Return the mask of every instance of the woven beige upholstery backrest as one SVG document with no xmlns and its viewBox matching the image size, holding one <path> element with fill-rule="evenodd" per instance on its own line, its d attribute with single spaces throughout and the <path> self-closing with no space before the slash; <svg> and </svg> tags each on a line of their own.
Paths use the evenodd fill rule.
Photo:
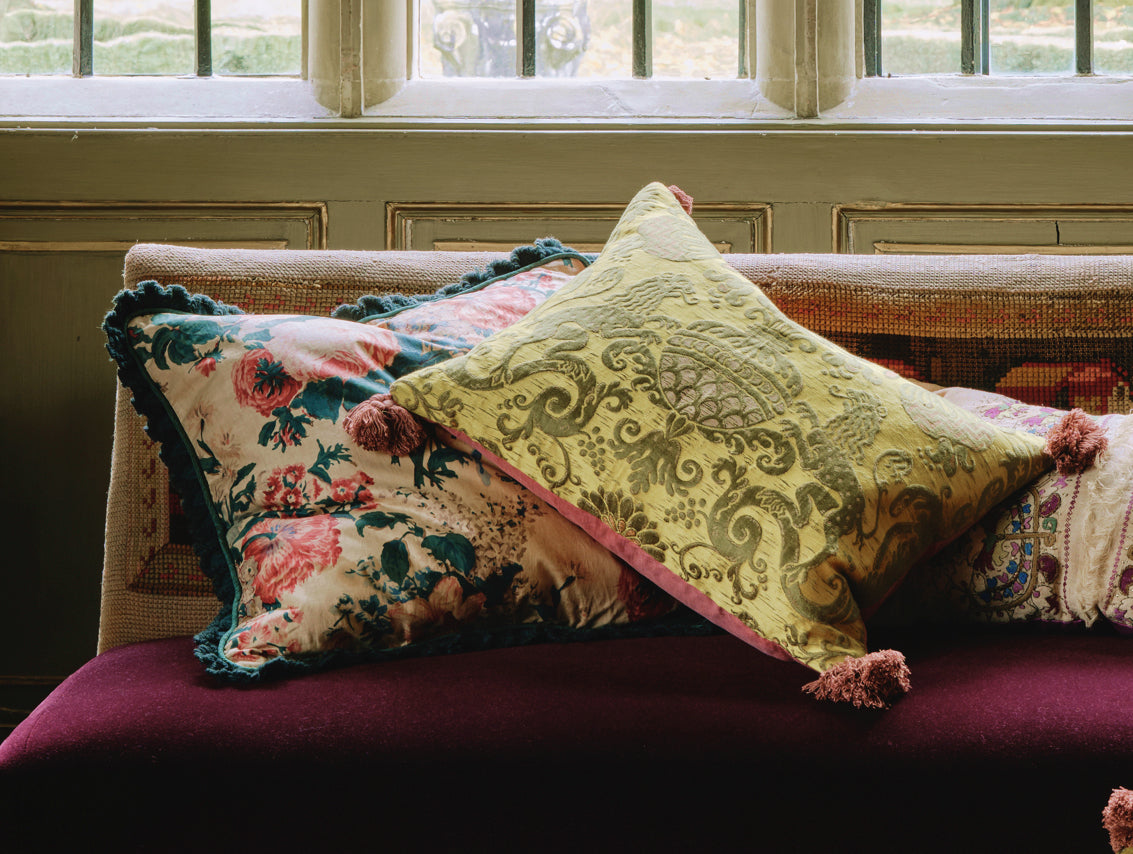
<svg viewBox="0 0 1133 854">
<path fill-rule="evenodd" d="M 728 260 L 801 324 L 915 379 L 1002 391 L 1032 402 L 1104 412 L 1129 410 L 1129 379 L 1133 370 L 1133 257 L 988 256 L 731 255 Z M 107 525 L 99 649 L 103 650 L 132 641 L 193 633 L 215 617 L 218 606 L 188 547 L 175 536 L 177 514 L 164 469 L 124 391 L 119 388 Z M 125 282 L 129 288 L 145 280 L 181 285 L 253 312 L 328 314 L 334 306 L 370 292 L 429 293 L 498 257 L 486 253 L 205 250 L 143 245 L 133 248 L 126 259 Z"/>
<path fill-rule="evenodd" d="M 1065 408 L 1077 406 L 1094 413 L 1127 412 L 1130 407 L 1130 377 L 1133 370 L 1133 256 L 1031 255 L 856 256 L 850 255 L 731 255 L 733 265 L 758 285 L 793 319 L 856 353 L 884 364 L 911 378 L 940 384 L 993 390 L 1028 402 Z"/>
</svg>

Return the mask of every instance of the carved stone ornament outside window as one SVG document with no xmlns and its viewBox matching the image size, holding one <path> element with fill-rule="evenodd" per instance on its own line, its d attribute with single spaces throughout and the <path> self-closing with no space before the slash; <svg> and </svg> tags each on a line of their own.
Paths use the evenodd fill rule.
<svg viewBox="0 0 1133 854">
<path fill-rule="evenodd" d="M 436 12 L 433 19 L 433 41 L 441 56 L 444 76 L 460 77 L 514 77 L 517 72 L 516 39 L 516 0 L 434 0 Z M 536 8 L 536 75 L 543 77 L 574 77 L 589 41 L 590 25 L 586 0 L 540 0 Z"/>
</svg>

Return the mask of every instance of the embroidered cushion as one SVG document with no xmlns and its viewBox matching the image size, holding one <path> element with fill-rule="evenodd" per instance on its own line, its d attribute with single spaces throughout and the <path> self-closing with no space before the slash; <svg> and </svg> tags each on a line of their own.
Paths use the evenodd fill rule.
<svg viewBox="0 0 1133 854">
<path fill-rule="evenodd" d="M 215 674 L 234 678 L 402 651 L 427 651 L 553 636 L 557 629 L 596 633 L 671 612 L 675 603 L 488 462 L 432 438 L 410 455 L 398 457 L 366 451 L 354 444 L 341 425 L 348 410 L 385 388 L 399 373 L 449 358 L 530 309 L 571 278 L 567 270 L 543 266 L 460 295 L 372 318 L 367 322 L 298 315 L 248 315 L 199 295 L 150 283 L 120 294 L 105 324 L 111 348 L 171 472 L 189 518 L 194 544 L 222 602 L 221 615 L 197 640 L 197 654 Z"/>
<path fill-rule="evenodd" d="M 390 387 L 395 400 L 420 416 L 457 432 L 684 603 L 765 652 L 825 671 L 868 652 L 863 614 L 875 608 L 920 557 L 959 534 L 1002 498 L 1039 474 L 1047 466 L 1038 437 L 997 428 L 879 366 L 863 361 L 787 319 L 760 290 L 729 267 L 666 188 L 652 183 L 632 200 L 595 263 L 520 321 L 478 345 L 468 355 L 404 376 Z"/>
<path fill-rule="evenodd" d="M 1127 415 L 1111 414 L 1093 417 L 1107 438 L 1107 447 L 1092 467 L 1074 475 L 1048 471 L 1006 499 L 932 559 L 915 568 L 902 586 L 877 614 L 877 623 L 944 622 L 965 621 L 996 624 L 1028 622 L 1091 626 L 1100 618 L 1121 629 L 1133 629 L 1133 420 Z M 1067 413 L 1053 407 L 1026 404 L 1000 394 L 962 388 L 946 388 L 937 394 L 993 424 L 1047 436 Z"/>
</svg>

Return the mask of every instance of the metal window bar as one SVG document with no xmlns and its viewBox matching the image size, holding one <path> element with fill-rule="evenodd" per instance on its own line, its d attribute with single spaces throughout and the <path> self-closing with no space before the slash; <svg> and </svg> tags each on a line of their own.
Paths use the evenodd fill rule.
<svg viewBox="0 0 1133 854">
<path fill-rule="evenodd" d="M 78 77 L 92 76 L 93 71 L 93 0 L 75 0 L 74 7 L 73 76 Z"/>
<path fill-rule="evenodd" d="M 961 0 L 961 73 L 970 75 L 990 73 L 990 0 Z M 863 38 L 864 72 L 866 76 L 879 76 L 883 73 L 881 0 L 863 0 Z M 1093 75 L 1093 0 L 1075 0 L 1075 72 L 1079 75 Z"/>
<path fill-rule="evenodd" d="M 1075 70 L 1078 75 L 1089 75 L 1093 73 L 1093 0 L 1076 0 L 1075 7 Z"/>
<path fill-rule="evenodd" d="M 980 0 L 980 32 L 981 42 L 980 53 L 981 73 L 986 74 L 990 74 L 990 0 Z"/>
<path fill-rule="evenodd" d="M 93 75 L 94 31 L 93 0 L 74 0 L 73 75 L 77 77 L 88 77 Z M 211 0 L 195 0 L 195 33 L 196 75 L 201 76 L 212 76 L 211 25 Z M 524 0 L 533 6 L 534 0 Z"/>
<path fill-rule="evenodd" d="M 212 75 L 211 15 L 211 0 L 195 0 L 195 32 L 196 54 L 196 75 L 204 77 Z"/>
<path fill-rule="evenodd" d="M 632 26 L 633 32 L 632 47 L 633 51 L 632 66 L 633 78 L 646 79 L 651 78 L 653 72 L 652 49 L 652 5 L 651 0 L 633 0 L 632 13 Z"/>
<path fill-rule="evenodd" d="M 738 13 L 738 61 L 737 76 L 742 79 L 748 77 L 749 73 L 748 67 L 747 22 L 747 0 L 739 0 Z"/>
<path fill-rule="evenodd" d="M 961 73 L 968 75 L 981 74 L 988 74 L 990 69 L 989 42 L 989 0 L 961 0 Z"/>
<path fill-rule="evenodd" d="M 523 78 L 532 78 L 536 76 L 536 0 L 517 0 L 518 42 L 520 49 L 518 53 L 518 75 Z"/>
<path fill-rule="evenodd" d="M 864 66 L 863 71 L 866 76 L 880 76 L 882 72 L 882 52 L 881 48 L 882 38 L 881 0 L 863 0 L 863 42 Z"/>
</svg>

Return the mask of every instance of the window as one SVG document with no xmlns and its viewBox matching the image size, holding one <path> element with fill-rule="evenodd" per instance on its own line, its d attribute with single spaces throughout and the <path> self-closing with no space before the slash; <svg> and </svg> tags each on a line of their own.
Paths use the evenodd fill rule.
<svg viewBox="0 0 1133 854">
<path fill-rule="evenodd" d="M 301 0 L 160 0 L 153 2 L 126 0 L 8 0 L 0 4 L 0 73 L 99 75 L 300 75 L 302 68 Z"/>
<path fill-rule="evenodd" d="M 847 126 L 957 126 L 993 121 L 1039 123 L 1133 122 L 1133 0 L 618 0 L 137 0 L 0 0 L 0 119 L 14 125 L 29 117 L 61 121 L 153 122 L 191 126 L 203 120 L 240 124 L 286 121 L 328 122 L 562 125 L 644 126 L 781 127 L 785 121 L 818 119 Z"/>
<path fill-rule="evenodd" d="M 1133 4 L 1119 0 L 864 0 L 865 71 L 869 76 L 955 73 L 993 75 L 1133 75 Z"/>
</svg>

